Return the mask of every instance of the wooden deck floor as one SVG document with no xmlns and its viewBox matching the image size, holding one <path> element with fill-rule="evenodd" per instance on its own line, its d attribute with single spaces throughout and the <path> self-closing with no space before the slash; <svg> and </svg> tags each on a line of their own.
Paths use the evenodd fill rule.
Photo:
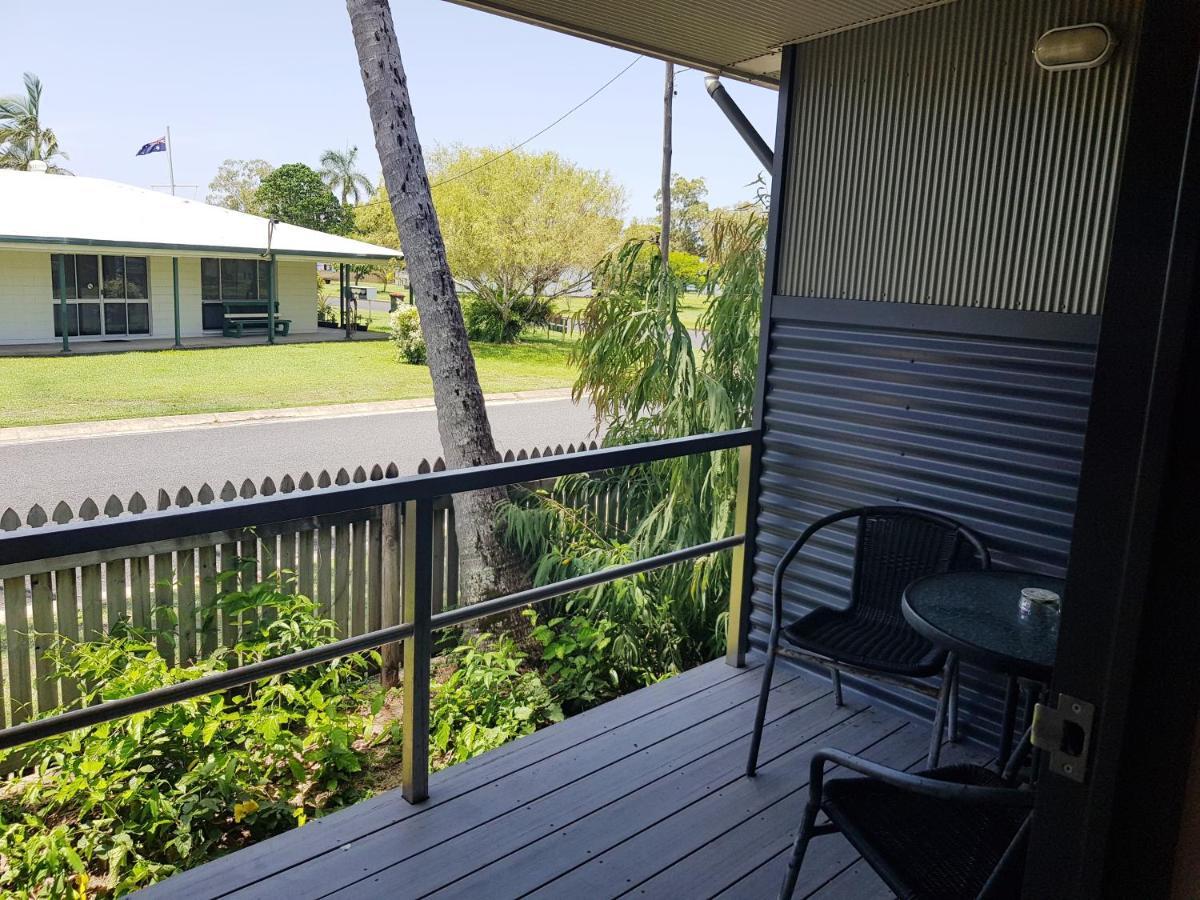
<svg viewBox="0 0 1200 900">
<path fill-rule="evenodd" d="M 716 662 L 612 702 L 431 777 L 430 800 L 413 807 L 392 791 L 156 885 L 146 895 L 190 898 L 450 898 L 565 897 L 754 898 L 775 896 L 805 799 L 809 758 L 816 747 L 836 746 L 903 769 L 921 766 L 929 727 L 854 701 L 836 709 L 826 682 L 787 670 L 776 672 L 758 778 L 748 780 L 743 773 L 760 673 L 756 667 L 738 670 Z M 816 838 L 808 853 L 796 897 L 871 898 L 890 895 L 841 836 Z M 967 749 L 954 747 L 950 756 L 980 758 Z"/>
</svg>

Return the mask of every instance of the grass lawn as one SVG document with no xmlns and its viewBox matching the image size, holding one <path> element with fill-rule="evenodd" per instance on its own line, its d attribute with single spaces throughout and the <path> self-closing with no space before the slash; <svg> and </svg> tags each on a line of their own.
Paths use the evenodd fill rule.
<svg viewBox="0 0 1200 900">
<path fill-rule="evenodd" d="M 690 292 L 683 295 L 680 302 L 680 319 L 687 328 L 694 329 L 700 316 L 707 307 L 707 297 L 703 294 Z M 555 306 L 562 311 L 571 314 L 578 313 L 590 302 L 590 298 L 582 297 L 574 297 L 570 298 L 561 298 L 555 301 Z"/>
<path fill-rule="evenodd" d="M 0 358 L 0 427 L 168 415 L 415 398 L 433 395 L 427 368 L 396 362 L 391 342 L 371 341 L 128 353 L 81 356 L 74 358 Z M 575 372 L 567 362 L 571 341 L 530 336 L 517 345 L 472 344 L 484 393 L 566 387 L 573 383 Z"/>
</svg>

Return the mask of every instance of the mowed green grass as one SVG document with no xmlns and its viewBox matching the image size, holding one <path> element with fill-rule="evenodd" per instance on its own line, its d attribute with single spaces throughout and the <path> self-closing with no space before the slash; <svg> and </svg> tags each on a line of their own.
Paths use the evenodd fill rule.
<svg viewBox="0 0 1200 900">
<path fill-rule="evenodd" d="M 679 314 L 681 322 L 688 328 L 694 329 L 700 316 L 707 307 L 709 299 L 705 294 L 689 292 L 680 297 Z M 590 298 L 570 297 L 572 298 L 561 298 L 555 301 L 556 307 L 566 314 L 578 314 L 590 302 Z"/>
<path fill-rule="evenodd" d="M 398 362 L 390 341 L 359 342 L 255 346 L 198 350 L 135 352 L 62 358 L 0 358 L 0 427 L 417 398 L 433 396 L 428 369 Z M 515 346 L 472 344 L 483 392 L 496 393 L 570 386 L 577 373 L 568 363 L 571 341 L 531 335 Z"/>
</svg>

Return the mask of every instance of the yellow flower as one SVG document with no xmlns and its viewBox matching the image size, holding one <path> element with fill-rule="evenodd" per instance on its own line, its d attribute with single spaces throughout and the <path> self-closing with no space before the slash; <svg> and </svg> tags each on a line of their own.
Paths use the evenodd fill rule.
<svg viewBox="0 0 1200 900">
<path fill-rule="evenodd" d="M 245 818 L 259 809 L 259 805 L 256 800 L 251 799 L 240 803 L 236 803 L 233 808 L 235 822 L 240 823 Z"/>
<path fill-rule="evenodd" d="M 79 900 L 87 900 L 88 896 L 87 890 L 89 881 L 88 873 L 84 872 L 76 875 L 76 886 L 75 897 Z"/>
</svg>

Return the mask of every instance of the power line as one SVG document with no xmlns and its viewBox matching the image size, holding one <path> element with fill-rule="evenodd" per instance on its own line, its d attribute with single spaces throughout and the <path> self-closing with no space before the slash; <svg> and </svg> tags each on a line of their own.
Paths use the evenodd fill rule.
<svg viewBox="0 0 1200 900">
<path fill-rule="evenodd" d="M 638 56 L 589 95 L 544 127 L 527 138 L 503 151 L 484 160 L 466 171 L 450 176 L 430 185 L 431 189 L 471 175 L 528 144 L 560 123 L 577 111 L 609 87 L 644 57 Z M 388 202 L 381 200 L 375 200 L 353 207 L 359 209 Z"/>
</svg>

